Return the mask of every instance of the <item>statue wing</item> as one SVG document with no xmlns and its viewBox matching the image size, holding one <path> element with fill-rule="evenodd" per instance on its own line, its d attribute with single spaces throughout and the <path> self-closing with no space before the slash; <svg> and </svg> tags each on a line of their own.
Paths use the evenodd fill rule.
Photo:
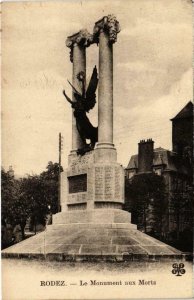
<svg viewBox="0 0 194 300">
<path fill-rule="evenodd" d="M 86 111 L 88 111 L 94 107 L 96 102 L 96 91 L 98 83 L 98 75 L 96 65 L 93 70 L 93 72 L 87 89 L 86 94 L 86 98 L 85 105 Z"/>
<path fill-rule="evenodd" d="M 81 102 L 83 99 L 82 95 L 80 93 L 74 92 L 74 97 L 77 102 Z"/>
</svg>

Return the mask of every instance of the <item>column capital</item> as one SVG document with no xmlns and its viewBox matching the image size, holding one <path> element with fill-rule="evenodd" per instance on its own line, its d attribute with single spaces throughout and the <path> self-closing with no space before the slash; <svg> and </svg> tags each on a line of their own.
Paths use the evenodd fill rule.
<svg viewBox="0 0 194 300">
<path fill-rule="evenodd" d="M 66 44 L 66 46 L 70 48 L 74 46 L 75 44 L 80 45 L 84 47 L 88 47 L 93 41 L 93 35 L 88 32 L 87 29 L 84 29 L 72 35 L 67 37 Z"/>
<path fill-rule="evenodd" d="M 84 29 L 72 35 L 67 37 L 66 41 L 66 45 L 69 49 L 70 47 L 70 61 L 73 62 L 73 47 L 77 45 L 84 47 L 82 48 L 86 47 L 91 46 L 89 45 L 93 43 L 93 35 L 89 33 L 86 29 Z"/>
<path fill-rule="evenodd" d="M 120 31 L 120 25 L 115 16 L 111 14 L 112 15 L 104 16 L 103 18 L 96 22 L 94 27 L 93 34 L 94 41 L 97 43 L 99 42 L 99 35 L 101 31 L 107 32 L 109 36 L 109 40 L 111 43 L 115 43 L 117 40 L 117 35 Z"/>
</svg>

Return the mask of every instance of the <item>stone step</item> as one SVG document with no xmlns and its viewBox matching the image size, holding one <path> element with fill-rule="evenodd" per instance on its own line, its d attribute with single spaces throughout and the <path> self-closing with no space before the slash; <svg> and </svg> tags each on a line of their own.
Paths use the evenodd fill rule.
<svg viewBox="0 0 194 300">
<path fill-rule="evenodd" d="M 91 223 L 86 226 L 82 224 L 81 225 L 75 224 L 49 225 L 46 231 L 40 233 L 2 251 L 2 257 L 21 257 L 31 255 L 34 257 L 53 255 L 53 257 L 58 254 L 62 255 L 62 257 L 67 257 L 72 255 L 76 257 L 82 255 L 87 257 L 100 256 L 110 257 L 113 255 L 118 256 L 129 255 L 137 255 L 140 257 L 149 255 L 156 256 L 154 255 L 163 256 L 180 256 L 181 252 L 139 231 L 133 227 L 131 229 L 131 224 L 124 224 L 120 225 L 115 223 L 113 229 L 112 224 L 91 224 Z"/>
</svg>

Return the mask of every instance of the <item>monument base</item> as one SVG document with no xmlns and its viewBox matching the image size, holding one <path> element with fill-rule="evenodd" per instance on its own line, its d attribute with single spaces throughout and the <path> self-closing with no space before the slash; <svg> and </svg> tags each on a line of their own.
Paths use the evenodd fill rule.
<svg viewBox="0 0 194 300">
<path fill-rule="evenodd" d="M 161 259 L 166 258 L 181 258 L 182 256 L 180 251 L 137 230 L 136 225 L 130 223 L 130 213 L 117 209 L 94 209 L 96 210 L 83 211 L 65 212 L 59 213 L 53 216 L 53 224 L 47 226 L 45 231 L 23 241 L 2 251 L 2 257 L 14 257 L 43 258 L 59 260 L 87 261 L 96 260 L 118 261 L 129 260 L 152 260 L 157 258 Z"/>
</svg>

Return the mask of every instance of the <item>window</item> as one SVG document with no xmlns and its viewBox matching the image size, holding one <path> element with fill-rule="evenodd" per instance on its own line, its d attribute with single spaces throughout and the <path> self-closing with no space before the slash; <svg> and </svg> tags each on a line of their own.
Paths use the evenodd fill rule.
<svg viewBox="0 0 194 300">
<path fill-rule="evenodd" d="M 154 171 L 157 175 L 161 176 L 162 174 L 162 170 L 160 169 L 155 169 L 155 171 Z"/>
</svg>

